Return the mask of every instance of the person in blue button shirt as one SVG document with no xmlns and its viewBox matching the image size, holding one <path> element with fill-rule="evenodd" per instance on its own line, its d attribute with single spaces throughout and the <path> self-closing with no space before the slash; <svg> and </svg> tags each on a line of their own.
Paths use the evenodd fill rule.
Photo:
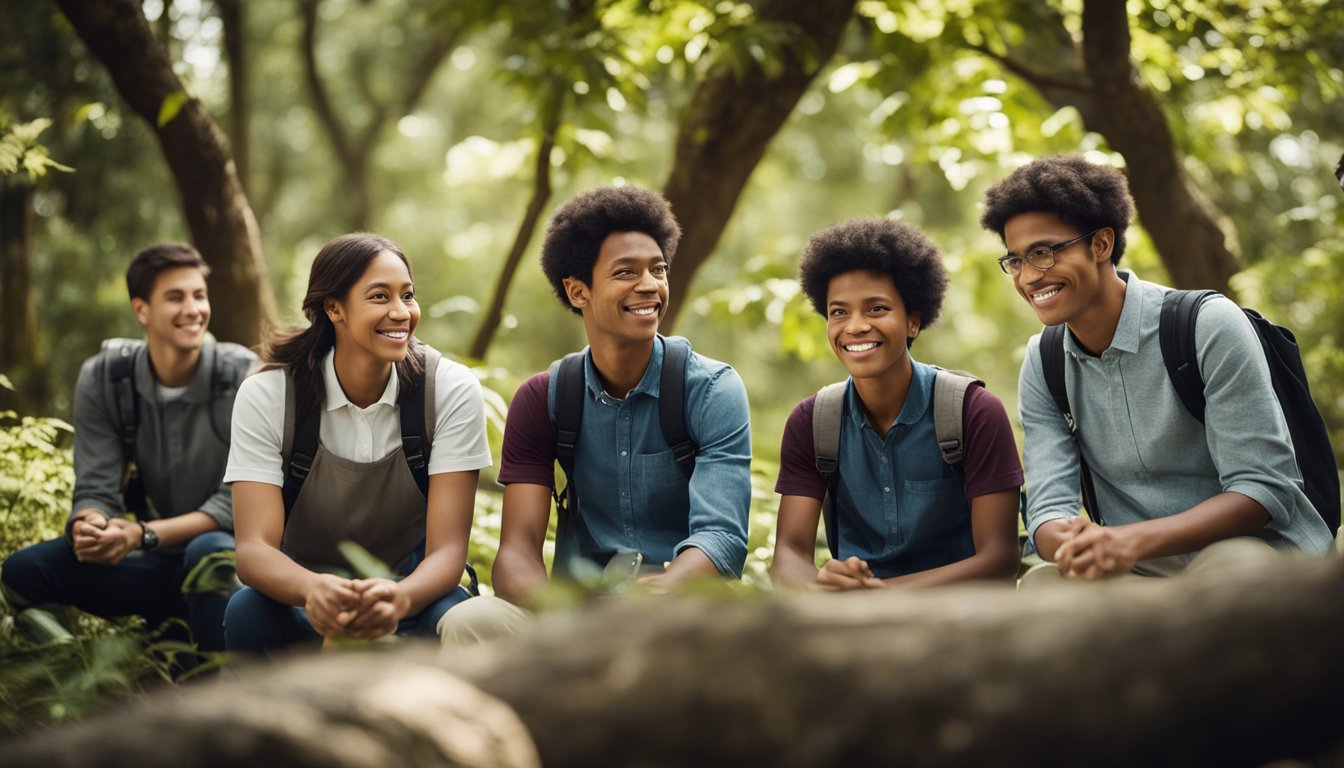
<svg viewBox="0 0 1344 768">
<path fill-rule="evenodd" d="M 1023 582 L 1102 579 L 1131 574 L 1164 577 L 1198 565 L 1258 558 L 1279 548 L 1319 555 L 1331 550 L 1330 532 L 1305 495 L 1285 420 L 1277 404 L 1263 350 L 1250 322 L 1234 302 L 1219 296 L 1206 302 L 1199 314 L 1194 338 L 1208 407 L 1202 425 L 1184 409 L 1165 369 L 1158 334 L 1163 297 L 1170 289 L 1118 269 L 1134 207 L 1123 172 L 1078 156 L 1041 158 L 1020 168 L 987 190 L 981 225 L 1001 238 L 1007 253 L 998 260 L 1019 294 L 1045 325 L 1066 324 L 1064 363 L 1069 400 L 1081 440 L 1075 443 L 1062 413 L 1050 395 L 1041 364 L 1040 334 L 1030 339 L 1020 373 L 1019 396 L 1027 486 L 1026 523 L 1038 551 L 1047 562 L 1025 575 Z M 1087 459 L 1105 526 L 1080 516 L 1080 455 Z"/>
<path fill-rule="evenodd" d="M 800 402 L 786 422 L 777 492 L 781 494 L 772 576 L 780 585 L 841 590 L 935 585 L 971 579 L 1007 580 L 1018 571 L 1017 518 L 1019 491 L 1023 476 L 1012 429 L 1001 401 L 982 386 L 971 384 L 963 403 L 963 460 L 953 467 L 944 460 L 934 429 L 933 384 L 937 369 L 913 360 L 910 350 L 918 334 L 937 320 L 949 280 L 937 247 L 917 228 L 889 218 L 847 220 L 814 234 L 799 262 L 802 290 L 826 321 L 828 343 L 849 374 L 842 408 L 838 473 L 833 481 L 837 556 L 816 567 L 814 556 L 819 521 L 828 483 L 817 469 L 813 430 L 815 394 Z"/>
<path fill-rule="evenodd" d="M 573 547 L 598 569 L 616 554 L 640 553 L 646 568 L 638 580 L 648 588 L 663 592 L 696 577 L 740 578 L 746 556 L 751 454 L 748 403 L 743 383 L 731 366 L 690 352 L 685 379 L 685 422 L 698 451 L 690 480 L 674 460 L 659 424 L 659 386 L 664 350 L 671 345 L 690 346 L 684 338 L 659 336 L 658 327 L 669 303 L 668 273 L 681 232 L 667 201 L 655 192 L 625 185 L 592 189 L 569 200 L 554 213 L 542 248 L 541 265 L 563 306 L 581 317 L 586 331 L 584 409 L 572 475 L 582 507 L 572 511 Z M 555 473 L 555 366 L 525 381 L 512 401 L 506 423 L 499 480 L 505 487 L 500 545 L 492 573 L 496 597 L 470 601 L 445 616 L 439 630 L 446 643 L 467 642 L 517 630 L 531 615 L 523 609 L 534 592 L 550 583 L 542 554 L 551 512 Z"/>
</svg>

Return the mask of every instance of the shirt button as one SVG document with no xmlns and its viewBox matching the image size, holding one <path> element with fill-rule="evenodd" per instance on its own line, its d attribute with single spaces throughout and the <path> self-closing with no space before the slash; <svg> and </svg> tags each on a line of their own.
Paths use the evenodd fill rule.
<svg viewBox="0 0 1344 768">
<path fill-rule="evenodd" d="M 890 487 L 884 487 L 884 492 L 888 492 L 888 494 L 891 490 Z"/>
<path fill-rule="evenodd" d="M 881 458 L 881 462 L 885 464 L 888 460 L 886 456 L 882 456 Z"/>
<path fill-rule="evenodd" d="M 622 450 L 620 453 L 621 456 L 627 456 L 627 452 L 628 453 L 626 450 Z"/>
</svg>

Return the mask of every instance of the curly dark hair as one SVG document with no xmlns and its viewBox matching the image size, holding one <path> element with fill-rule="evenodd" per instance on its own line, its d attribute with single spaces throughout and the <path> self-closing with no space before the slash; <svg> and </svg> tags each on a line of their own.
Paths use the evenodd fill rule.
<svg viewBox="0 0 1344 768">
<path fill-rule="evenodd" d="M 857 270 L 865 270 L 890 276 L 901 297 L 907 313 L 919 312 L 922 329 L 931 326 L 938 317 L 948 284 L 948 275 L 939 250 L 919 229 L 909 224 L 888 218 L 847 219 L 813 234 L 799 261 L 799 277 L 802 288 L 817 312 L 825 317 L 827 313 L 827 294 L 831 280 L 838 275 Z"/>
<path fill-rule="evenodd" d="M 1125 233 L 1134 212 L 1134 205 L 1124 173 L 1113 167 L 1090 162 L 1078 154 L 1037 159 L 1021 167 L 989 188 L 985 194 L 984 210 L 980 222 L 983 228 L 997 233 L 1002 241 L 1007 221 L 1018 214 L 1037 212 L 1054 213 L 1066 223 L 1084 231 L 1110 227 L 1116 235 L 1111 257 L 1112 264 L 1118 264 L 1126 246 Z"/>
<path fill-rule="evenodd" d="M 665 259 L 670 266 L 681 235 L 681 230 L 666 199 L 656 192 L 633 186 L 610 186 L 592 189 L 579 194 L 560 206 L 550 221 L 541 252 L 541 266 L 555 293 L 565 307 L 578 314 L 579 310 L 570 304 L 563 282 L 565 278 L 574 277 L 591 286 L 593 268 L 603 242 L 609 234 L 621 232 L 642 232 L 656 241 Z"/>
</svg>

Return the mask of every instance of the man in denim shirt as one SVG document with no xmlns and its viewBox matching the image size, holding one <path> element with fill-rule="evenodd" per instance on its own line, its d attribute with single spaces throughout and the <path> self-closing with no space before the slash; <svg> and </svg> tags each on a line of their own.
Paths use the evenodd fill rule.
<svg viewBox="0 0 1344 768">
<path fill-rule="evenodd" d="M 83 363 L 76 388 L 74 450 L 75 484 L 66 537 L 25 548 L 10 557 L 2 568 L 5 592 L 20 605 L 68 604 L 100 616 L 140 615 L 153 630 L 168 618 L 187 617 L 193 638 L 202 650 L 222 651 L 225 594 L 193 593 L 184 600 L 182 581 L 205 556 L 234 549 L 232 503 L 229 488 L 222 484 L 236 384 L 256 363 L 256 356 L 240 345 L 216 342 L 205 334 L 211 314 L 206 285 L 209 267 L 191 246 L 168 243 L 144 248 L 130 263 L 126 276 L 132 310 L 146 332 L 147 343 L 135 349 L 132 374 L 139 419 L 134 441 L 134 462 L 150 505 L 148 510 L 126 510 L 122 485 L 128 469 L 122 441 L 121 418 L 109 369 L 122 350 L 109 347 Z"/>
<path fill-rule="evenodd" d="M 1181 571 L 1203 550 L 1202 561 L 1251 558 L 1274 547 L 1321 555 L 1330 549 L 1330 531 L 1306 498 L 1286 424 L 1276 399 L 1262 347 L 1246 316 L 1230 301 L 1216 296 L 1201 309 L 1194 339 L 1208 407 L 1203 425 L 1184 409 L 1167 374 L 1158 337 L 1162 300 L 1169 289 L 1116 269 L 1134 206 L 1121 172 L 1075 156 L 1041 159 L 1026 165 L 987 190 L 982 226 L 1000 235 L 1008 251 L 999 262 L 1044 324 L 1065 324 L 1065 376 L 1071 409 L 1082 437 L 1077 445 L 1047 388 L 1041 363 L 1039 334 L 1029 341 L 1019 383 L 1019 404 L 1024 432 L 1028 530 L 1043 558 L 1056 563 L 1026 577 L 1098 579 L 1126 574 L 1167 575 Z M 1079 450 L 1090 466 L 1104 527 L 1079 516 Z"/>
<path fill-rule="evenodd" d="M 686 339 L 661 337 L 656 332 L 669 300 L 667 275 L 681 231 L 666 201 L 654 192 L 629 186 L 598 188 L 575 197 L 556 210 L 542 248 L 541 264 L 563 305 L 582 317 L 587 337 L 583 422 L 575 452 L 573 478 L 582 508 L 570 511 L 577 553 L 600 569 L 617 553 L 640 553 L 647 567 L 639 582 L 663 592 L 690 578 L 711 576 L 739 578 L 746 558 L 751 456 L 748 405 L 744 386 L 732 367 L 691 352 L 688 356 L 685 385 L 685 422 L 698 451 L 689 481 L 673 457 L 659 425 L 659 391 L 664 351 L 671 345 L 690 346 Z M 555 366 L 523 383 L 511 404 L 503 442 L 500 481 L 505 487 L 500 547 L 492 573 L 497 598 L 471 600 L 446 615 L 439 630 L 446 642 L 469 641 L 516 630 L 530 615 L 520 608 L 534 591 L 549 584 L 542 553 L 549 521 L 555 472 Z"/>
</svg>

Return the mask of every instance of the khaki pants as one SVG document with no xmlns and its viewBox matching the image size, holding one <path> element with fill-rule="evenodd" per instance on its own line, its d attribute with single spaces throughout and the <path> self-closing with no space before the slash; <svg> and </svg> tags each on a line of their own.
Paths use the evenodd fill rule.
<svg viewBox="0 0 1344 768">
<path fill-rule="evenodd" d="M 466 601 L 443 615 L 437 626 L 438 633 L 444 646 L 470 645 L 520 633 L 536 621 L 533 613 L 496 596 L 481 596 Z"/>
</svg>

